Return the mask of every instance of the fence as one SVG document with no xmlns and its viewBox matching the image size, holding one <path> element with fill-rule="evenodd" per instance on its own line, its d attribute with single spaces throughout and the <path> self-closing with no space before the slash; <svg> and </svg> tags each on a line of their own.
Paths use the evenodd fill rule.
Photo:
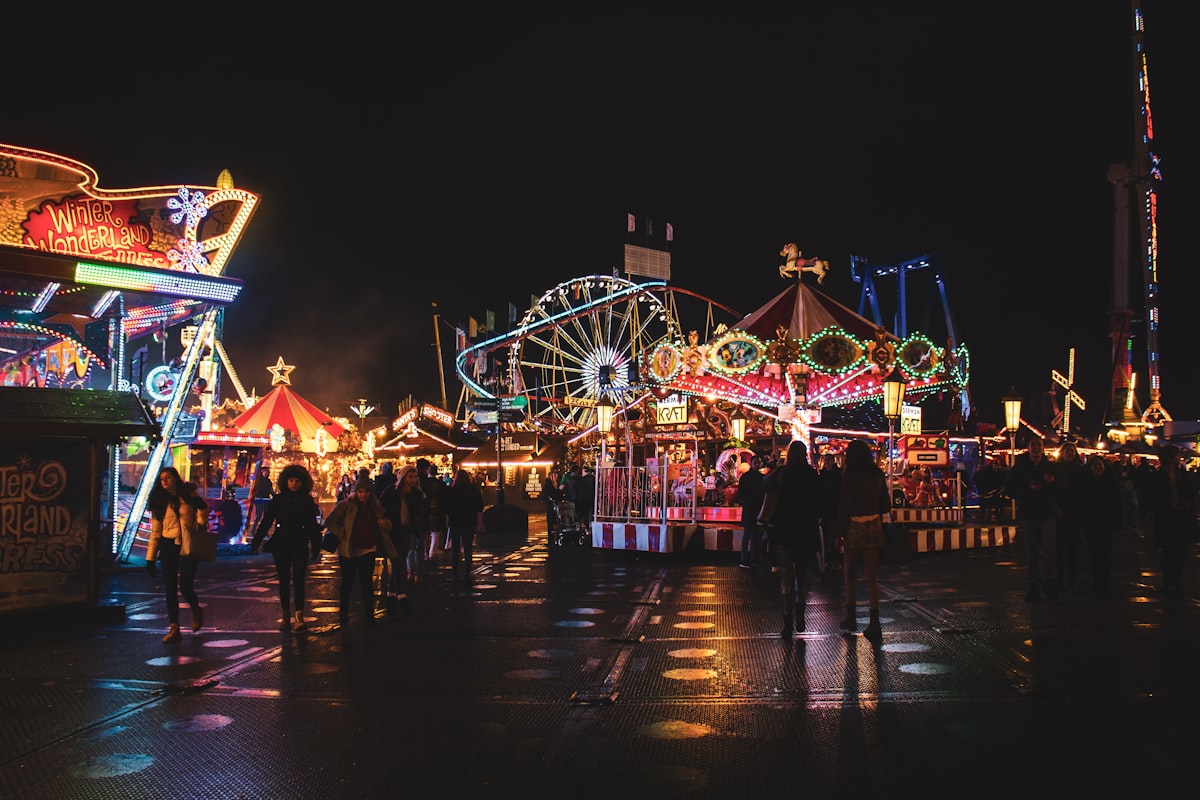
<svg viewBox="0 0 1200 800">
<path fill-rule="evenodd" d="M 661 464 L 656 467 L 636 466 L 598 466 L 596 474 L 596 496 L 595 517 L 597 521 L 648 522 L 694 524 L 696 520 L 696 494 L 692 477 L 688 492 L 672 491 L 671 481 L 667 480 L 668 464 Z M 691 477 L 695 475 L 695 463 L 686 470 Z"/>
</svg>

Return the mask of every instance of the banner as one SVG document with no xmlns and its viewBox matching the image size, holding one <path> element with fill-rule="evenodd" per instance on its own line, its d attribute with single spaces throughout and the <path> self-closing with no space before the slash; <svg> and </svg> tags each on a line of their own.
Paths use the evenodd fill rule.
<svg viewBox="0 0 1200 800">
<path fill-rule="evenodd" d="M 19 610 L 88 602 L 87 540 L 90 474 L 89 444 L 81 441 L 44 442 L 32 441 L 0 441 L 0 613 Z"/>
</svg>

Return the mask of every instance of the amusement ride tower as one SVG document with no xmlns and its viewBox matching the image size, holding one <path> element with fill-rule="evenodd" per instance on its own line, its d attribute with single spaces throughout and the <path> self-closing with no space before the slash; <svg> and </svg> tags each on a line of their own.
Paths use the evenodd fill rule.
<svg viewBox="0 0 1200 800">
<path fill-rule="evenodd" d="M 1115 164 L 1109 168 L 1108 177 L 1114 188 L 1115 203 L 1113 309 L 1110 313 L 1113 362 L 1112 394 L 1107 423 L 1112 431 L 1140 437 L 1141 431 L 1172 420 L 1162 405 L 1158 335 L 1160 320 L 1158 271 L 1157 184 L 1161 180 L 1160 159 L 1155 147 L 1145 40 L 1144 18 L 1139 0 L 1131 2 L 1132 19 L 1134 90 L 1134 157 L 1131 164 Z M 1145 332 L 1150 402 L 1139 417 L 1137 408 L 1133 362 L 1133 342 L 1131 330 L 1134 313 L 1130 298 L 1131 276 L 1132 228 L 1135 217 L 1139 223 L 1137 249 L 1140 261 L 1145 303 Z"/>
</svg>

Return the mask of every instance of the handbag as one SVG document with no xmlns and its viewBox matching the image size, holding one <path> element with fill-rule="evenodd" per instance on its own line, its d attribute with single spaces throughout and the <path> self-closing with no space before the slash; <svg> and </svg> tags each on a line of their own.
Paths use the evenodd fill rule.
<svg viewBox="0 0 1200 800">
<path fill-rule="evenodd" d="M 201 528 L 190 534 L 185 531 L 180 553 L 181 557 L 187 557 L 200 561 L 211 562 L 216 560 L 218 535 Z"/>
<path fill-rule="evenodd" d="M 321 541 L 321 549 L 326 552 L 332 553 L 336 553 L 340 544 L 338 537 L 333 533 L 327 530 Z"/>
</svg>

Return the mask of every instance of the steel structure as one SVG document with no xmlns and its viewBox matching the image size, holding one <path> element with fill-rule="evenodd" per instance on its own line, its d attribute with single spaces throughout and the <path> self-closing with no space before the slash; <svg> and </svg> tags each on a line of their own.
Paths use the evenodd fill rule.
<svg viewBox="0 0 1200 800">
<path fill-rule="evenodd" d="M 1158 273 L 1157 185 L 1162 178 L 1151 109 L 1144 14 L 1138 0 L 1131 2 L 1133 78 L 1134 157 L 1132 163 L 1111 165 L 1107 176 L 1114 187 L 1114 241 L 1113 308 L 1110 312 L 1113 368 L 1112 393 L 1107 421 L 1110 426 L 1156 426 L 1171 419 L 1162 402 L 1158 332 L 1160 325 L 1160 291 Z M 1137 245 L 1144 294 L 1145 332 L 1149 403 L 1138 418 L 1134 388 L 1132 324 L 1135 312 L 1130 297 L 1132 270 L 1131 257 L 1132 223 L 1135 218 L 1138 222 Z"/>
</svg>

